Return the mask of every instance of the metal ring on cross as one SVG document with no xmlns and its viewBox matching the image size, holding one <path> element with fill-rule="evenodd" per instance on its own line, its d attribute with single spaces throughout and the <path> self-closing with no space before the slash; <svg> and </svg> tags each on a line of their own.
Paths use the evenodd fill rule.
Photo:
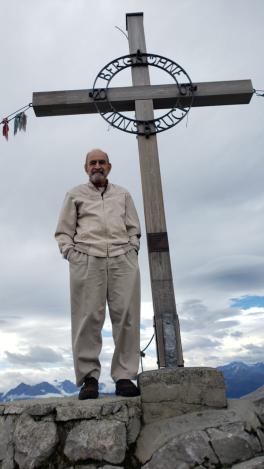
<svg viewBox="0 0 264 469">
<path fill-rule="evenodd" d="M 93 91 L 88 94 L 93 99 L 97 110 L 106 121 L 112 126 L 123 131 L 134 134 L 148 136 L 167 130 L 179 123 L 188 113 L 192 105 L 193 99 L 193 93 L 195 89 L 189 76 L 183 68 L 175 62 L 169 59 L 159 55 L 147 53 L 142 53 L 139 51 L 135 54 L 126 55 L 115 59 L 102 68 L 95 79 L 93 86 Z M 158 118 L 150 120 L 140 120 L 131 118 L 117 111 L 109 98 L 109 86 L 113 78 L 121 71 L 130 67 L 138 67 L 147 65 L 155 67 L 165 71 L 172 77 L 177 87 L 177 93 L 173 107 L 167 112 Z M 185 105 L 181 100 L 183 98 L 188 98 L 188 105 Z"/>
</svg>

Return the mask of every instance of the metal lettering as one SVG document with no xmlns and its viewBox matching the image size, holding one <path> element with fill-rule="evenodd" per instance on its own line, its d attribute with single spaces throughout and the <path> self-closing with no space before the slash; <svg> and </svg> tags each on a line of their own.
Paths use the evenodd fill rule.
<svg viewBox="0 0 264 469">
<path fill-rule="evenodd" d="M 154 65 L 159 66 L 159 64 L 163 64 L 161 65 L 163 66 L 158 68 L 164 68 L 164 67 L 166 64 L 168 60 L 166 58 L 162 57 L 160 57 L 156 63 L 156 64 Z"/>
<path fill-rule="evenodd" d="M 98 89 L 94 89 L 92 93 L 90 93 L 90 96 L 95 100 L 93 101 L 106 100 L 107 98 L 107 96 L 106 89 L 102 88 Z"/>
<path fill-rule="evenodd" d="M 124 118 L 120 125 L 120 129 L 122 124 L 123 124 L 123 130 L 127 130 L 129 126 L 131 123 L 131 121 L 127 120 L 129 119 Z"/>
<path fill-rule="evenodd" d="M 186 96 L 187 94 L 191 95 L 193 91 L 194 91 L 198 88 L 197 87 L 193 87 L 191 84 L 187 83 L 181 83 L 183 84 L 179 84 L 179 91 L 181 95 L 185 95 Z"/>
<path fill-rule="evenodd" d="M 123 118 L 123 116 L 121 116 L 117 113 L 111 113 L 113 114 L 109 114 L 111 115 L 107 117 L 107 121 L 113 125 L 119 120 Z"/>
<path fill-rule="evenodd" d="M 123 61 L 126 66 L 131 66 L 133 62 L 132 59 L 133 58 L 127 57 L 123 59 Z"/>
<path fill-rule="evenodd" d="M 117 69 L 115 70 L 119 70 L 118 71 L 123 69 L 125 67 L 119 64 L 121 63 L 119 61 L 115 61 L 114 63 L 113 61 L 113 66 Z"/>
<path fill-rule="evenodd" d="M 163 118 L 165 122 L 168 125 L 166 126 L 171 126 L 175 124 L 175 120 L 177 120 L 177 118 L 173 115 L 171 111 L 169 111 L 171 112 L 163 117 Z M 166 122 L 166 119 L 170 121 L 171 122 Z"/>
<path fill-rule="evenodd" d="M 98 77 L 103 79 L 107 81 L 109 81 L 111 79 L 111 75 L 107 74 L 103 73 L 105 72 L 100 72 L 100 75 L 99 73 Z"/>
<path fill-rule="evenodd" d="M 169 127 L 166 124 L 165 120 L 164 122 L 164 118 L 160 118 L 156 120 L 155 119 L 155 124 L 156 130 L 165 130 Z M 166 127 L 162 127 L 161 123 L 165 123 L 165 126 Z"/>
<path fill-rule="evenodd" d="M 157 57 L 153 56 L 154 55 L 149 55 L 147 58 L 147 63 L 150 65 L 154 65 L 156 62 Z"/>
<path fill-rule="evenodd" d="M 97 110 L 109 124 L 123 131 L 148 137 L 153 134 L 163 131 L 179 123 L 188 112 L 192 104 L 193 93 L 198 89 L 193 86 L 188 75 L 181 66 L 167 58 L 153 54 L 142 53 L 139 49 L 136 54 L 127 55 L 118 58 L 109 63 L 105 68 L 101 70 L 94 81 L 93 91 L 88 94 L 94 101 Z M 168 112 L 156 119 L 141 121 L 129 118 L 114 109 L 114 105 L 109 101 L 107 92 L 111 81 L 117 73 L 129 67 L 148 66 L 148 65 L 159 68 L 167 73 L 173 78 L 178 91 L 175 97 L 175 102 L 173 108 Z M 110 111 L 105 112 L 100 109 L 99 102 L 108 102 Z M 101 88 L 96 88 L 96 85 L 100 79 L 105 80 L 107 83 L 104 88 L 104 82 Z M 183 102 L 185 97 L 189 98 L 189 104 L 184 106 Z M 184 82 L 186 83 L 179 83 L 179 81 Z"/>
<path fill-rule="evenodd" d="M 179 115 L 175 115 L 174 112 L 178 112 L 178 109 L 175 109 L 175 108 L 171 110 L 171 114 L 178 122 L 180 119 L 181 118 L 177 116 Z"/>
<path fill-rule="evenodd" d="M 176 64 L 172 64 L 172 67 L 170 71 L 169 69 L 169 71 L 172 76 L 179 75 L 180 75 L 182 71 L 178 65 Z"/>
<path fill-rule="evenodd" d="M 170 74 L 170 67 L 171 69 L 174 65 L 175 68 L 175 64 L 174 64 L 168 59 L 167 59 L 168 65 L 165 66 L 164 69 L 165 70 L 169 72 Z M 176 67 L 175 70 L 177 69 Z"/>
<path fill-rule="evenodd" d="M 117 71 L 113 71 L 111 67 L 114 65 L 110 64 L 107 68 L 104 69 L 107 71 L 111 74 L 111 79 L 116 72 Z"/>
</svg>

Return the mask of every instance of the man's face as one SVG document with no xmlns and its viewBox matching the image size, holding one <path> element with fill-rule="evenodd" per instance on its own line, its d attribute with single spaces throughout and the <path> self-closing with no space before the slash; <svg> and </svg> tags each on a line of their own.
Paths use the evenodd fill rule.
<svg viewBox="0 0 264 469">
<path fill-rule="evenodd" d="M 108 175 L 111 169 L 111 165 L 108 161 L 105 153 L 99 150 L 94 151 L 90 152 L 87 158 L 85 168 L 90 180 L 94 185 L 99 186 L 104 186 Z"/>
</svg>

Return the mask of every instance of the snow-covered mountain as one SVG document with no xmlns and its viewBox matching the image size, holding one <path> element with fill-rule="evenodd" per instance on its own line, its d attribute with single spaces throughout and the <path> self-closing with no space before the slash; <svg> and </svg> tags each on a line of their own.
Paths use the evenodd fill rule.
<svg viewBox="0 0 264 469">
<path fill-rule="evenodd" d="M 262 362 L 250 365 L 238 361 L 218 367 L 219 370 L 223 372 L 225 379 L 227 391 L 227 397 L 232 398 L 238 398 L 249 393 L 254 391 L 264 385 L 264 363 Z M 70 396 L 78 394 L 79 390 L 70 380 L 59 381 L 55 380 L 52 384 L 48 382 L 42 382 L 38 384 L 32 385 L 21 383 L 16 387 L 4 393 L 0 393 L 0 402 L 10 402 L 14 400 L 39 398 L 44 397 L 57 397 Z M 103 383 L 99 383 L 99 390 L 101 394 L 106 394 L 106 385 Z"/>
<path fill-rule="evenodd" d="M 10 402 L 15 400 L 28 399 L 32 399 L 46 397 L 57 397 L 70 396 L 78 394 L 79 390 L 74 383 L 69 380 L 62 381 L 56 381 L 52 384 L 45 381 L 35 385 L 29 385 L 24 383 L 20 383 L 16 388 L 11 389 L 5 393 L 0 393 L 0 402 Z M 100 393 L 104 394 L 105 384 L 103 383 L 99 383 L 99 389 Z"/>
<path fill-rule="evenodd" d="M 218 369 L 223 372 L 225 379 L 227 391 L 227 396 L 230 398 L 238 398 L 254 391 L 264 384 L 264 363 L 262 362 L 257 363 L 248 365 L 242 362 L 235 361 L 223 366 L 219 366 Z"/>
</svg>

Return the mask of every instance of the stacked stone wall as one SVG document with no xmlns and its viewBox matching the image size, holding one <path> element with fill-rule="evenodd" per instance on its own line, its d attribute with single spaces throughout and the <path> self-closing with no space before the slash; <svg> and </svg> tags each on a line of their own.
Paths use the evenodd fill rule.
<svg viewBox="0 0 264 469">
<path fill-rule="evenodd" d="M 182 469 L 207 468 L 264 469 L 264 388 L 244 399 L 226 401 L 223 377 L 214 370 L 204 369 L 161 370 L 145 373 L 138 378 L 142 397 L 126 398 L 111 396 L 92 400 L 80 401 L 75 397 L 19 401 L 0 405 L 0 469 L 133 469 Z"/>
</svg>

